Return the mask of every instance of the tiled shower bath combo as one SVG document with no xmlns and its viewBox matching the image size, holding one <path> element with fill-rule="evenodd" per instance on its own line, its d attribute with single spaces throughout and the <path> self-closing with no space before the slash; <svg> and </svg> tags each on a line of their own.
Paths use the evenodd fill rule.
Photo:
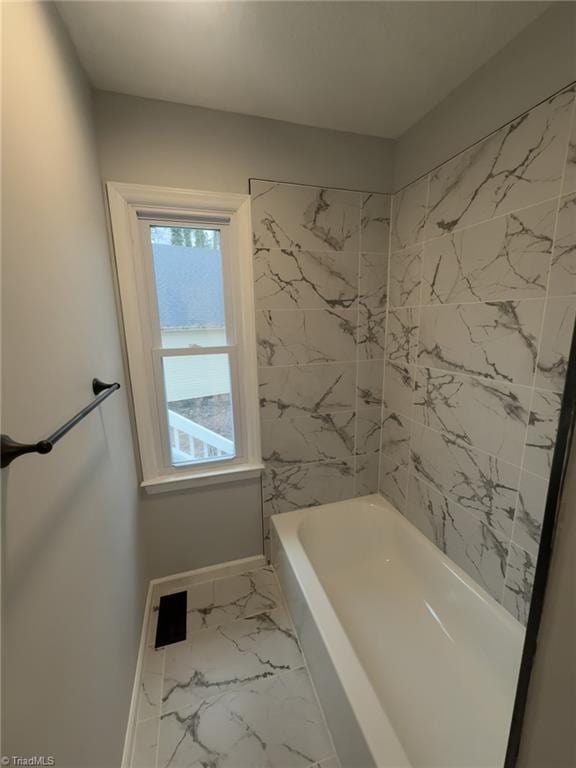
<svg viewBox="0 0 576 768">
<path fill-rule="evenodd" d="M 251 183 L 263 454 L 266 465 L 263 482 L 265 536 L 270 515 L 379 491 L 523 624 L 527 618 L 568 355 L 576 312 L 576 130 L 573 88 L 560 93 L 392 196 L 256 181 Z"/>
</svg>

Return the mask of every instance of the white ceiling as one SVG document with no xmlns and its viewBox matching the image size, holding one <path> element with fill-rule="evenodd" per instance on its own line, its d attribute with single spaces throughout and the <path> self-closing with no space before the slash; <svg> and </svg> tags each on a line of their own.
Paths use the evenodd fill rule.
<svg viewBox="0 0 576 768">
<path fill-rule="evenodd" d="M 398 137 L 543 12 L 549 2 L 476 2 L 471 0 L 458 2 L 386 2 L 59 2 L 59 8 L 94 87 L 130 94 L 283 120 L 303 124 L 392 138 Z"/>
</svg>

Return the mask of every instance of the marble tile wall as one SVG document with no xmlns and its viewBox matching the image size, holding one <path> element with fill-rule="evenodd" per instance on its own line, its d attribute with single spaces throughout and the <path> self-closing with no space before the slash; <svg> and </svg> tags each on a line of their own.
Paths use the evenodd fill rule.
<svg viewBox="0 0 576 768">
<path fill-rule="evenodd" d="M 378 491 L 383 366 L 386 330 L 390 196 L 253 180 L 251 184 L 262 450 L 266 467 L 263 478 L 263 502 L 265 539 L 269 537 L 269 516 L 274 514 Z"/>
<path fill-rule="evenodd" d="M 485 139 L 395 195 L 392 201 L 387 323 L 379 488 L 408 518 L 522 622 L 527 618 L 569 348 L 576 314 L 576 177 L 574 89 L 568 89 Z"/>
</svg>

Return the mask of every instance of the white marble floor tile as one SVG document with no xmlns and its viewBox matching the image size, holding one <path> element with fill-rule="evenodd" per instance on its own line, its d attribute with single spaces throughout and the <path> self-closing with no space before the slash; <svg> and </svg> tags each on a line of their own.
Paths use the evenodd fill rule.
<svg viewBox="0 0 576 768">
<path fill-rule="evenodd" d="M 236 691 L 211 697 L 184 709 L 164 715 L 161 720 L 158 762 L 159 768 L 201 768 L 208 765 L 212 768 L 281 768 L 296 768 L 320 762 L 333 754 L 331 741 L 305 669 L 300 669 L 247 685 Z"/>
<path fill-rule="evenodd" d="M 266 611 L 270 611 L 282 604 L 281 594 L 273 569 L 263 568 L 259 570 L 194 586 L 188 589 L 188 633 L 207 627 L 219 625 L 230 621 L 255 615 Z"/>
<path fill-rule="evenodd" d="M 149 646 L 146 650 L 140 683 L 140 691 L 139 695 L 137 721 L 143 721 L 160 714 L 160 708 L 162 692 L 162 685 L 164 662 L 164 648 L 156 650 L 153 646 Z"/>
<path fill-rule="evenodd" d="M 156 761 L 158 742 L 159 722 L 159 718 L 156 717 L 151 719 L 141 722 L 136 726 L 134 740 L 131 764 L 133 768 L 156 768 Z"/>
<path fill-rule="evenodd" d="M 167 648 L 162 701 L 163 713 L 183 708 L 197 701 L 221 693 L 236 690 L 246 684 L 269 678 L 276 674 L 303 666 L 303 660 L 295 633 L 285 609 L 279 608 L 270 612 L 192 633 L 185 643 L 179 643 Z"/>
</svg>

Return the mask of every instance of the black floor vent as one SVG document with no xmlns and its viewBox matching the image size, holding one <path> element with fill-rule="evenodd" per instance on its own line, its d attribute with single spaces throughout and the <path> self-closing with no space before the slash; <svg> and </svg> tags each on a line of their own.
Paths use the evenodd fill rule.
<svg viewBox="0 0 576 768">
<path fill-rule="evenodd" d="M 155 642 L 156 648 L 182 641 L 186 639 L 187 595 L 186 590 L 176 593 L 160 597 L 159 610 Z"/>
</svg>

